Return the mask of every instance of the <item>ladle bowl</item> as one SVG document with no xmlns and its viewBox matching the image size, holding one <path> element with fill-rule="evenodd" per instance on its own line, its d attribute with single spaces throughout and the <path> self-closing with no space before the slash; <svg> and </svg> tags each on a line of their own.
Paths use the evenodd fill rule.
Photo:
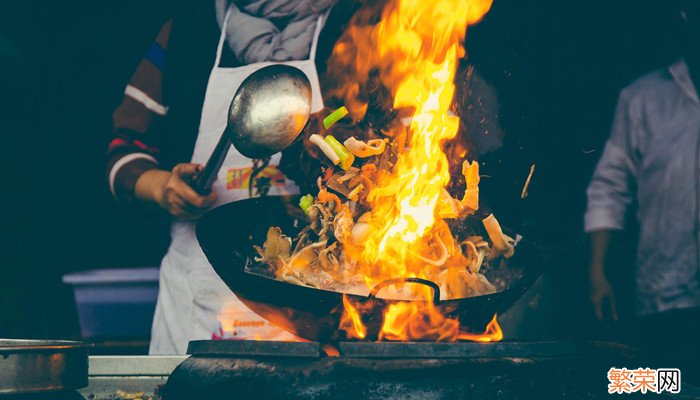
<svg viewBox="0 0 700 400">
<path fill-rule="evenodd" d="M 243 156 L 254 159 L 266 158 L 281 151 L 293 142 L 307 123 L 311 111 L 312 95 L 311 85 L 307 76 L 298 68 L 281 64 L 274 64 L 255 71 L 242 82 L 233 98 L 229 109 L 226 128 L 202 171 L 191 185 L 200 194 L 205 195 L 211 192 L 211 188 L 232 144 Z"/>
</svg>

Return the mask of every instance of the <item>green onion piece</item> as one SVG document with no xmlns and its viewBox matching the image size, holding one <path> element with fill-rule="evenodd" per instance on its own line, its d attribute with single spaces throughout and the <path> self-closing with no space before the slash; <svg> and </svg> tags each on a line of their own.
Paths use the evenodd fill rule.
<svg viewBox="0 0 700 400">
<path fill-rule="evenodd" d="M 302 210 L 306 213 L 308 214 L 308 210 L 310 206 L 314 203 L 314 196 L 310 194 L 307 194 L 300 199 L 299 205 Z"/>
<path fill-rule="evenodd" d="M 346 107 L 342 106 L 336 110 L 326 117 L 323 121 L 324 128 L 327 129 L 331 127 L 333 125 L 339 120 L 348 115 L 348 111 Z"/>
<path fill-rule="evenodd" d="M 352 165 L 356 157 L 342 144 L 334 137 L 331 135 L 325 135 L 324 139 L 331 147 L 335 153 L 339 156 L 340 160 L 339 166 L 344 170 L 348 170 Z"/>
</svg>

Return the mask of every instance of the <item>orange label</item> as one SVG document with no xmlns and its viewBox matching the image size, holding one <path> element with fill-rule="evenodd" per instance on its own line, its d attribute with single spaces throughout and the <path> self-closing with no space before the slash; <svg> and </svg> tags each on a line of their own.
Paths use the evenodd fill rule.
<svg viewBox="0 0 700 400">
<path fill-rule="evenodd" d="M 247 189 L 249 186 L 250 177 L 252 172 L 252 167 L 244 167 L 246 168 L 229 169 L 227 175 L 226 188 L 230 190 L 235 189 Z M 263 186 L 267 185 L 272 186 L 285 186 L 285 176 L 279 169 L 274 166 L 268 166 L 254 178 L 254 185 L 259 186 Z"/>
</svg>

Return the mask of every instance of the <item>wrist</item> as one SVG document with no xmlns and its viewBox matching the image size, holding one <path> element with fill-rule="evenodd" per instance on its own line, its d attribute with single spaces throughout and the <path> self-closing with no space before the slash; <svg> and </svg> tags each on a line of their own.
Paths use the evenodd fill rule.
<svg viewBox="0 0 700 400">
<path fill-rule="evenodd" d="M 592 264 L 589 268 L 588 272 L 590 280 L 596 282 L 607 280 L 604 270 L 603 266 L 600 264 Z"/>
<path fill-rule="evenodd" d="M 137 180 L 135 186 L 135 197 L 142 202 L 153 203 L 161 205 L 163 200 L 164 190 L 170 176 L 170 172 L 163 170 L 154 170 L 145 171 Z"/>
</svg>

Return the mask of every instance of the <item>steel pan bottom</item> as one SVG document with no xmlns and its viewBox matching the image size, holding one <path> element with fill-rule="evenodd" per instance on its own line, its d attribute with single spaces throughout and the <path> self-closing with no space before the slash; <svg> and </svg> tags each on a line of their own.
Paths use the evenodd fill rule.
<svg viewBox="0 0 700 400">
<path fill-rule="evenodd" d="M 0 394 L 21 394 L 50 392 L 65 393 L 61 391 L 83 388 L 88 385 L 88 352 L 90 345 L 78 342 L 62 341 L 30 340 L 0 339 Z"/>
</svg>

